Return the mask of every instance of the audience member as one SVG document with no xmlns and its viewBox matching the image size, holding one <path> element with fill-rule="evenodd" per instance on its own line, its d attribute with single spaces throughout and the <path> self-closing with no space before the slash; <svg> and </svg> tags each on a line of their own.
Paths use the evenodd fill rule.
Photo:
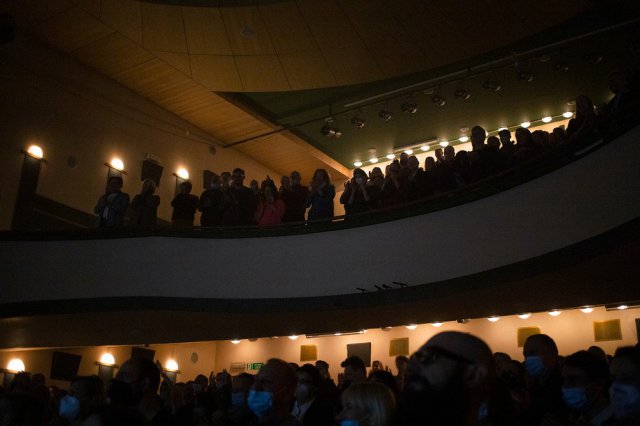
<svg viewBox="0 0 640 426">
<path fill-rule="evenodd" d="M 274 182 L 269 179 L 262 183 L 260 198 L 255 214 L 255 221 L 260 226 L 280 224 L 285 213 L 285 203 L 280 198 Z"/>
<path fill-rule="evenodd" d="M 337 387 L 329 372 L 329 365 L 326 361 L 318 360 L 315 365 L 319 372 L 321 377 L 321 381 L 319 385 L 317 393 L 318 397 L 325 401 L 328 401 L 336 412 L 339 411 L 340 405 L 340 395 Z"/>
<path fill-rule="evenodd" d="M 575 116 L 569 122 L 566 132 L 569 144 L 576 147 L 589 145 L 598 137 L 598 129 L 597 127 L 598 121 L 593 103 L 589 97 L 585 95 L 580 95 L 575 99 L 576 109 Z"/>
<path fill-rule="evenodd" d="M 627 426 L 636 425 L 640 424 L 640 351 L 637 347 L 621 347 L 616 351 L 610 366 L 610 370 L 612 383 L 609 392 L 612 408 L 616 419 L 621 424 Z"/>
<path fill-rule="evenodd" d="M 323 426 L 332 424 L 335 418 L 335 413 L 331 401 L 323 400 L 318 392 L 321 381 L 321 377 L 317 368 L 310 364 L 304 364 L 296 372 L 298 379 L 295 392 L 295 402 L 291 414 L 303 425 Z"/>
<path fill-rule="evenodd" d="M 403 355 L 396 356 L 395 363 L 397 370 L 397 375 L 395 376 L 397 385 L 397 388 L 401 391 L 404 389 L 406 370 L 409 360 L 409 358 Z"/>
<path fill-rule="evenodd" d="M 201 226 L 208 227 L 220 226 L 222 222 L 222 217 L 225 205 L 224 204 L 224 195 L 221 186 L 221 178 L 216 174 L 212 175 L 209 187 L 201 195 L 198 204 L 198 210 L 201 211 L 201 215 L 200 220 Z"/>
<path fill-rule="evenodd" d="M 338 417 L 342 425 L 375 426 L 390 426 L 394 424 L 394 418 L 396 409 L 396 405 L 393 393 L 388 387 L 380 383 L 369 383 L 366 382 L 354 384 L 344 391 L 342 395 L 342 404 L 343 408 Z M 351 422 L 344 422 L 348 420 Z"/>
<path fill-rule="evenodd" d="M 308 214 L 308 220 L 330 219 L 333 218 L 334 212 L 334 206 L 333 202 L 335 195 L 335 187 L 331 184 L 331 180 L 328 172 L 324 169 L 317 169 L 314 174 L 310 187 L 310 192 L 305 201 L 305 207 L 310 208 Z"/>
<path fill-rule="evenodd" d="M 305 202 L 309 194 L 309 189 L 305 186 L 301 185 L 301 177 L 299 172 L 293 171 L 288 179 L 285 175 L 283 178 L 282 185 L 280 192 L 280 195 L 285 204 L 285 214 L 283 217 L 282 221 L 286 223 L 295 222 L 303 222 L 305 219 Z M 290 181 L 290 185 L 285 185 L 285 178 Z"/>
<path fill-rule="evenodd" d="M 124 217 L 128 207 L 130 198 L 128 194 L 121 191 L 123 185 L 123 181 L 122 177 L 116 176 L 111 176 L 108 181 L 105 194 L 100 197 L 93 211 L 99 216 L 99 227 L 104 228 L 113 228 L 122 226 L 124 223 Z"/>
<path fill-rule="evenodd" d="M 157 208 L 160 203 L 160 197 L 155 195 L 156 185 L 152 179 L 145 179 L 143 182 L 141 192 L 134 197 L 129 206 L 130 212 L 130 224 L 133 226 L 152 226 L 157 224 Z"/>
<path fill-rule="evenodd" d="M 357 356 L 351 356 L 346 359 L 341 363 L 341 367 L 344 369 L 343 374 L 344 379 L 340 386 L 342 391 L 351 385 L 360 383 L 365 382 L 367 378 L 366 373 L 366 368 L 364 363 L 362 359 Z"/>
<path fill-rule="evenodd" d="M 290 414 L 292 405 L 294 401 L 297 380 L 296 374 L 289 364 L 284 361 L 277 359 L 270 359 L 261 367 L 254 381 L 248 397 L 248 405 L 251 411 L 257 416 L 259 424 L 265 424 L 279 426 L 292 426 L 301 424 Z"/>
<path fill-rule="evenodd" d="M 225 209 L 223 214 L 222 223 L 223 226 L 245 226 L 255 223 L 254 219 L 254 215 L 256 208 L 256 199 L 251 189 L 243 185 L 245 174 L 244 170 L 236 167 L 231 176 L 231 182 L 228 188 L 224 193 L 225 199 Z"/>
<path fill-rule="evenodd" d="M 348 216 L 358 213 L 366 212 L 371 209 L 372 201 L 367 184 L 367 175 L 362 169 L 356 168 L 353 173 L 353 178 L 349 181 L 345 182 L 345 189 L 340 198 L 340 203 L 344 205 L 345 211 L 345 215 Z"/>
<path fill-rule="evenodd" d="M 198 197 L 191 194 L 192 186 L 191 182 L 185 181 L 180 184 L 179 188 L 179 192 L 170 203 L 173 208 L 172 219 L 172 225 L 176 227 L 192 227 L 194 223 L 195 215 L 198 204 Z"/>
</svg>

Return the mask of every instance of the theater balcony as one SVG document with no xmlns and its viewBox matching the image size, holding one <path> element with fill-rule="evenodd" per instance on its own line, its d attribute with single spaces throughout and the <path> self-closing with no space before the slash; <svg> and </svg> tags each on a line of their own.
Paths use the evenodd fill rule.
<svg viewBox="0 0 640 426">
<path fill-rule="evenodd" d="M 396 210 L 327 223 L 267 228 L 173 230 L 169 228 L 71 231 L 3 232 L 1 236 L 0 300 L 2 347 L 24 347 L 179 342 L 323 332 L 519 313 L 591 305 L 603 305 L 640 300 L 640 167 L 640 126 L 610 141 L 599 141 L 581 150 L 550 155 L 534 163 L 453 193 Z"/>
</svg>

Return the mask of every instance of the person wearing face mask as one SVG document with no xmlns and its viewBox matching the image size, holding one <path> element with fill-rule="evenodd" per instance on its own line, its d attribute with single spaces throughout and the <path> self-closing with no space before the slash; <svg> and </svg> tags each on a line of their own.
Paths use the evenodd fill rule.
<svg viewBox="0 0 640 426">
<path fill-rule="evenodd" d="M 610 375 L 612 383 L 609 389 L 609 393 L 611 405 L 615 418 L 620 424 L 627 426 L 640 424 L 640 351 L 637 347 L 622 347 L 617 349 L 610 366 Z"/>
<path fill-rule="evenodd" d="M 346 217 L 358 213 L 366 212 L 371 209 L 372 199 L 369 193 L 371 189 L 366 186 L 367 180 L 367 174 L 361 169 L 358 168 L 354 170 L 352 180 L 345 183 L 345 189 L 340 198 L 340 203 L 344 205 Z"/>
<path fill-rule="evenodd" d="M 298 379 L 295 392 L 295 402 L 291 413 L 304 426 L 322 426 L 331 425 L 336 417 L 330 401 L 324 399 L 318 394 L 318 390 L 321 380 L 320 372 L 316 367 L 310 364 L 304 364 L 297 370 L 296 374 Z"/>
<path fill-rule="evenodd" d="M 198 204 L 198 210 L 202 212 L 200 219 L 201 226 L 209 227 L 220 226 L 224 209 L 224 196 L 221 187 L 221 177 L 214 173 L 210 181 L 209 187 L 200 196 Z"/>
<path fill-rule="evenodd" d="M 521 420 L 523 425 L 539 425 L 542 421 L 557 422 L 566 422 L 568 415 L 562 395 L 562 381 L 560 372 L 558 350 L 555 342 L 550 336 L 543 334 L 529 336 L 525 342 L 523 352 L 525 358 L 524 363 L 526 375 L 526 401 Z"/>
<path fill-rule="evenodd" d="M 78 376 L 71 382 L 68 395 L 64 396 L 60 401 L 59 412 L 60 417 L 73 424 L 81 424 L 85 419 L 98 412 L 105 402 L 104 391 L 104 386 L 102 380 L 96 376 Z"/>
<path fill-rule="evenodd" d="M 342 395 L 342 404 L 343 408 L 338 417 L 341 426 L 389 426 L 393 424 L 396 408 L 396 404 L 394 396 L 391 390 L 386 386 L 380 383 L 368 382 L 355 384 L 346 389 Z"/>
<path fill-rule="evenodd" d="M 296 374 L 290 365 L 284 361 L 274 358 L 267 361 L 260 369 L 256 377 L 249 393 L 247 401 L 249 408 L 255 415 L 258 419 L 258 424 L 272 426 L 299 426 L 300 422 L 290 414 L 292 405 L 293 404 L 297 381 Z"/>
<path fill-rule="evenodd" d="M 562 370 L 562 393 L 565 404 L 571 412 L 572 424 L 600 426 L 611 424 L 613 415 L 606 393 L 609 375 L 607 363 L 597 356 L 587 351 L 579 351 L 567 357 L 564 362 Z"/>
</svg>

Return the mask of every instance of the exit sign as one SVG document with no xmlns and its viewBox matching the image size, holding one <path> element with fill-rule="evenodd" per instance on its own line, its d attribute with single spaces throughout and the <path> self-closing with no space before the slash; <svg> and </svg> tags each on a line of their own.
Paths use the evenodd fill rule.
<svg viewBox="0 0 640 426">
<path fill-rule="evenodd" d="M 258 363 L 247 363 L 247 370 L 254 371 L 254 370 L 258 370 L 262 367 L 264 363 L 260 362 L 256 362 Z"/>
</svg>

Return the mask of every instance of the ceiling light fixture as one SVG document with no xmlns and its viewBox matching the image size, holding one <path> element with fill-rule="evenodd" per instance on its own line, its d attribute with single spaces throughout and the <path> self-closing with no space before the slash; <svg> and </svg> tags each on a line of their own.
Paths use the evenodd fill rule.
<svg viewBox="0 0 640 426">
<path fill-rule="evenodd" d="M 449 143 L 447 140 L 443 140 L 439 142 L 439 145 L 442 147 L 446 147 L 450 144 Z"/>
<path fill-rule="evenodd" d="M 418 110 L 418 105 L 410 101 L 409 101 L 402 104 L 401 107 L 402 112 L 411 114 L 415 114 Z"/>
<path fill-rule="evenodd" d="M 375 157 L 369 159 L 370 163 L 374 164 L 378 163 L 379 159 Z"/>
<path fill-rule="evenodd" d="M 432 326 L 437 328 L 442 326 L 443 324 L 443 322 L 434 322 L 430 324 L 432 325 Z"/>
<path fill-rule="evenodd" d="M 517 78 L 521 81 L 523 81 L 527 83 L 531 83 L 534 79 L 534 78 L 533 74 L 526 72 L 523 71 L 523 72 L 518 73 L 518 74 Z"/>
<path fill-rule="evenodd" d="M 288 339 L 295 340 L 299 338 L 299 335 L 291 335 L 287 337 L 290 338 Z"/>
<path fill-rule="evenodd" d="M 242 341 L 238 339 L 234 339 L 229 341 L 231 342 L 231 343 L 235 345 L 239 344 Z"/>
<path fill-rule="evenodd" d="M 592 312 L 593 312 L 594 308 L 589 306 L 585 306 L 585 307 L 580 308 L 581 312 L 586 313 L 584 314 L 588 314 Z"/>
<path fill-rule="evenodd" d="M 623 304 L 621 305 L 620 305 L 616 308 L 619 310 L 624 310 L 628 309 L 628 305 Z"/>
<path fill-rule="evenodd" d="M 571 118 L 573 116 L 573 112 L 567 111 L 565 112 L 563 112 L 562 115 L 564 118 Z"/>
<path fill-rule="evenodd" d="M 359 168 L 360 167 L 364 164 L 360 161 L 357 161 L 353 163 L 355 167 Z"/>
<path fill-rule="evenodd" d="M 365 120 L 362 118 L 358 116 L 354 116 L 351 120 L 352 125 L 359 129 L 363 128 L 365 125 Z"/>
<path fill-rule="evenodd" d="M 428 145 L 424 145 L 419 148 L 424 152 L 429 151 L 430 147 Z"/>
<path fill-rule="evenodd" d="M 494 315 L 487 318 L 490 322 L 495 322 L 499 321 L 500 317 L 496 315 Z"/>
<path fill-rule="evenodd" d="M 415 330 L 418 326 L 415 324 L 410 324 L 405 327 L 410 330 Z"/>
<path fill-rule="evenodd" d="M 527 319 L 531 317 L 531 313 L 522 313 L 517 316 L 521 319 Z"/>
<path fill-rule="evenodd" d="M 384 108 L 379 111 L 378 116 L 380 118 L 384 121 L 387 122 L 392 118 L 392 112 L 385 108 Z"/>
<path fill-rule="evenodd" d="M 496 80 L 486 80 L 483 84 L 483 88 L 490 91 L 497 92 L 501 90 L 502 86 L 501 87 L 501 82 Z"/>
<path fill-rule="evenodd" d="M 465 101 L 469 99 L 470 99 L 471 95 L 470 91 L 466 89 L 464 89 L 458 88 L 454 93 L 455 98 L 457 99 L 461 99 Z"/>
<path fill-rule="evenodd" d="M 464 143 L 468 141 L 469 139 L 469 137 L 467 136 L 461 136 L 459 139 L 459 141 Z"/>
<path fill-rule="evenodd" d="M 340 138 L 342 136 L 340 129 L 331 124 L 334 122 L 333 118 L 327 118 L 322 126 L 320 131 L 323 136 L 332 138 Z"/>
<path fill-rule="evenodd" d="M 445 105 L 446 101 L 447 100 L 438 94 L 436 92 L 432 97 L 431 99 L 434 104 L 436 104 L 436 106 L 441 107 Z"/>
<path fill-rule="evenodd" d="M 548 312 L 549 315 L 552 316 L 556 317 L 560 315 L 561 313 L 561 311 L 556 309 L 553 309 Z"/>
<path fill-rule="evenodd" d="M 568 63 L 560 62 L 554 65 L 554 70 L 558 71 L 567 72 L 569 69 Z"/>
<path fill-rule="evenodd" d="M 393 160 L 395 158 L 395 154 L 391 153 L 390 153 L 386 155 L 386 158 L 390 160 Z"/>
<path fill-rule="evenodd" d="M 531 123 L 529 121 L 525 121 L 521 123 L 520 124 L 521 127 L 526 129 L 526 128 L 530 127 Z"/>
<path fill-rule="evenodd" d="M 552 121 L 552 117 L 550 116 L 546 116 L 542 118 L 542 120 L 544 123 L 548 123 Z"/>
<path fill-rule="evenodd" d="M 404 150 L 403 152 L 408 155 L 412 155 L 414 151 L 413 150 L 409 148 L 409 149 Z"/>
</svg>

